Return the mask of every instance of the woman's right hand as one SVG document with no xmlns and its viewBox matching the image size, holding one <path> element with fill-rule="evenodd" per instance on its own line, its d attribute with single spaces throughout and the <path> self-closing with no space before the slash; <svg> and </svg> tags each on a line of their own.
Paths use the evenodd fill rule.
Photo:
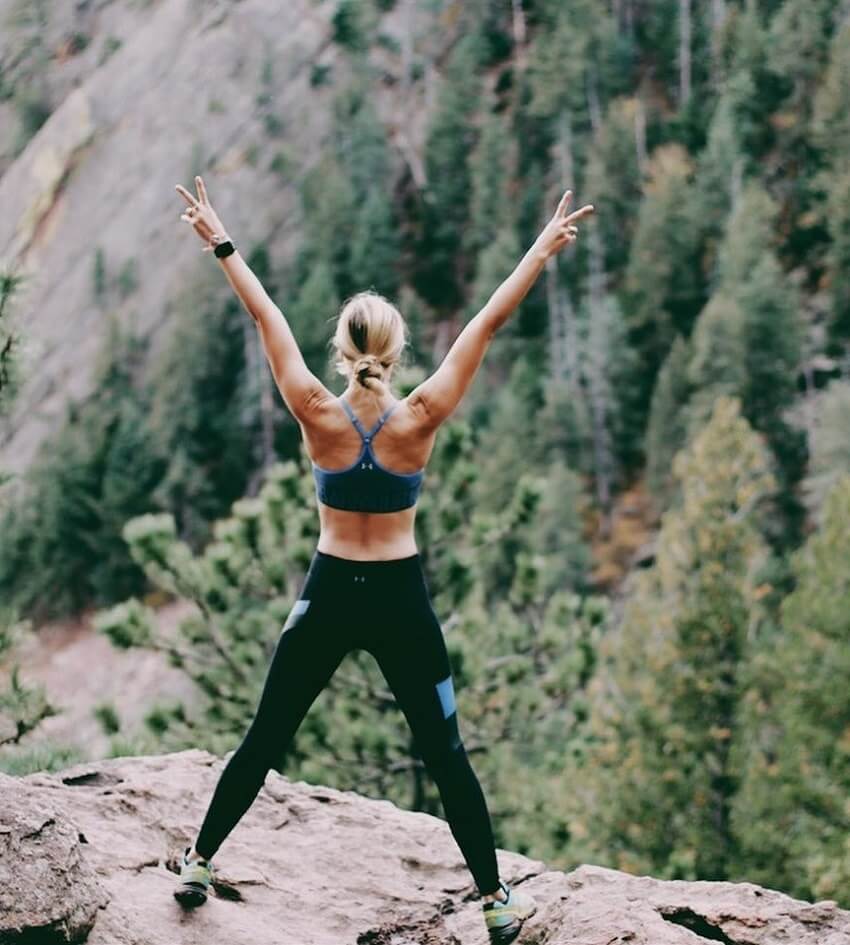
<svg viewBox="0 0 850 945">
<path fill-rule="evenodd" d="M 205 244 L 202 251 L 207 252 L 212 251 L 218 243 L 229 238 L 223 224 L 210 203 L 204 182 L 200 176 L 195 176 L 195 182 L 198 192 L 197 198 L 181 185 L 176 184 L 175 188 L 188 204 L 188 209 L 181 215 L 180 219 L 193 225 L 194 230 Z"/>
<path fill-rule="evenodd" d="M 578 233 L 575 223 L 594 212 L 593 204 L 588 204 L 577 210 L 567 215 L 567 208 L 572 198 L 572 191 L 568 189 L 563 195 L 553 216 L 541 232 L 536 241 L 539 249 L 547 259 L 559 252 L 563 247 L 572 243 L 576 240 Z"/>
</svg>

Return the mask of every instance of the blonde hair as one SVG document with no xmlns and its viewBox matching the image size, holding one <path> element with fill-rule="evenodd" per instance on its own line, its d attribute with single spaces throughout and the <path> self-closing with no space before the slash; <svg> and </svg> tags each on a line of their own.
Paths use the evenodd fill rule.
<svg viewBox="0 0 850 945">
<path fill-rule="evenodd" d="M 352 373 L 361 385 L 379 396 L 389 393 L 389 379 L 392 369 L 400 360 L 408 339 L 407 326 L 398 309 L 383 296 L 371 289 L 358 293 L 346 300 L 339 313 L 334 334 L 329 343 L 335 351 L 334 366 L 339 373 L 347 377 Z"/>
</svg>

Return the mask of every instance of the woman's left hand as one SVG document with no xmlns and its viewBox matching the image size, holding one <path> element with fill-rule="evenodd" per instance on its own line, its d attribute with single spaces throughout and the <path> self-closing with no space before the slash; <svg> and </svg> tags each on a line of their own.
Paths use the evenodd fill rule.
<svg viewBox="0 0 850 945">
<path fill-rule="evenodd" d="M 192 224 L 196 232 L 204 242 L 203 252 L 212 251 L 218 243 L 229 239 L 224 226 L 212 207 L 209 201 L 204 183 L 200 176 L 195 176 L 195 182 L 198 193 L 197 198 L 179 184 L 175 185 L 176 190 L 182 195 L 189 205 L 188 209 L 181 215 L 180 219 Z"/>
</svg>

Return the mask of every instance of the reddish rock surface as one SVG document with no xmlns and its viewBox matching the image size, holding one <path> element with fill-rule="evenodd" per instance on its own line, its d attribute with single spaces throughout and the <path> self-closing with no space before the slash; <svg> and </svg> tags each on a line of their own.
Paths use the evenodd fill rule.
<svg viewBox="0 0 850 945">
<path fill-rule="evenodd" d="M 225 760 L 195 751 L 85 762 L 53 774 L 39 772 L 19 779 L 0 775 L 0 943 L 84 941 L 93 945 L 204 945 L 215 942 L 290 945 L 487 945 L 475 887 L 445 821 L 428 815 L 401 810 L 392 803 L 300 782 L 271 771 L 253 806 L 224 843 L 215 858 L 219 881 L 205 906 L 185 913 L 172 897 L 178 853 L 194 836 Z M 710 942 L 752 945 L 850 945 L 850 913 L 829 902 L 811 904 L 747 883 L 659 881 L 586 864 L 568 874 L 502 849 L 498 854 L 503 878 L 528 888 L 540 905 L 518 939 L 519 945 L 700 945 Z"/>
</svg>

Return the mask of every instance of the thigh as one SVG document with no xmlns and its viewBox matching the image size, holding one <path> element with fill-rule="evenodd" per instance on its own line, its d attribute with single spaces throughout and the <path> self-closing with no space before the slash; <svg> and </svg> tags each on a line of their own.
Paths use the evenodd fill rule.
<svg viewBox="0 0 850 945">
<path fill-rule="evenodd" d="M 281 630 L 265 679 L 258 705 L 246 737 L 248 743 L 276 749 L 292 737 L 309 708 L 327 684 L 348 650 L 344 628 L 339 623 L 339 614 L 330 604 L 326 589 L 311 588 L 307 583 L 293 605 Z"/>
<path fill-rule="evenodd" d="M 453 676 L 442 628 L 425 589 L 407 598 L 403 603 L 396 603 L 382 621 L 385 625 L 370 648 L 389 686 L 411 729 L 418 752 L 426 763 L 444 758 L 448 753 L 463 747 L 458 725 Z"/>
</svg>

